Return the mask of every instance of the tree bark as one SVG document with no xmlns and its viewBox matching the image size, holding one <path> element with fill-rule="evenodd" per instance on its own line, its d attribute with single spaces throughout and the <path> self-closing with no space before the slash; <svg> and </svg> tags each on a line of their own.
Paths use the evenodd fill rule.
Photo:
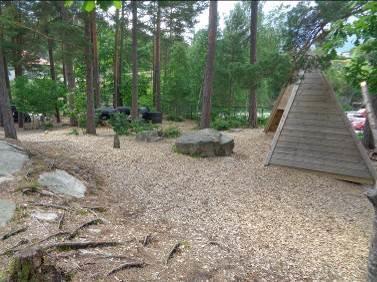
<svg viewBox="0 0 377 282">
<path fill-rule="evenodd" d="M 137 47 L 137 2 L 136 0 L 132 0 L 131 2 L 132 10 L 132 99 L 131 112 L 131 116 L 133 120 L 138 118 L 138 68 Z"/>
<path fill-rule="evenodd" d="M 87 103 L 86 128 L 87 134 L 96 134 L 95 119 L 95 114 L 94 110 L 95 108 L 94 101 L 93 78 L 93 56 L 91 38 L 92 31 L 91 30 L 92 25 L 91 24 L 91 15 L 85 15 L 85 40 L 86 38 L 85 50 L 86 76 L 86 81 Z"/>
<path fill-rule="evenodd" d="M 0 110 L 2 118 L 4 129 L 5 137 L 8 138 L 17 139 L 17 136 L 13 118 L 9 101 L 8 91 L 6 85 L 6 78 L 5 69 L 4 67 L 0 67 Z M 4 66 L 3 56 L 3 52 L 1 44 L 0 45 L 0 66 Z"/>
<path fill-rule="evenodd" d="M 119 105 L 118 106 L 119 97 L 118 99 L 119 93 L 119 55 L 120 57 L 119 42 L 120 37 L 119 35 L 120 29 L 119 14 L 119 10 L 117 9 L 115 13 L 116 28 L 115 32 L 114 49 L 114 71 L 113 69 L 114 75 L 114 85 L 113 104 L 114 108 L 118 107 Z"/>
<path fill-rule="evenodd" d="M 91 21 L 90 19 L 91 25 L 91 35 L 92 49 L 93 57 L 92 61 L 93 67 L 93 80 L 94 88 L 93 86 L 95 101 L 95 108 L 101 107 L 100 106 L 101 102 L 100 87 L 99 66 L 98 57 L 97 42 L 97 38 L 96 17 L 96 11 L 95 9 L 90 13 Z"/>
<path fill-rule="evenodd" d="M 50 71 L 51 81 L 52 79 L 55 83 L 56 81 L 56 73 L 54 60 L 53 51 L 53 40 L 49 38 L 48 41 L 48 50 L 50 65 Z M 55 104 L 55 114 L 57 123 L 59 123 L 61 122 L 59 109 L 58 106 L 58 101 L 56 101 Z"/>
<path fill-rule="evenodd" d="M 121 17 L 120 34 L 120 52 L 119 56 L 118 73 L 118 99 L 117 103 L 119 107 L 123 105 L 122 94 L 122 73 L 123 63 L 124 41 L 125 15 L 124 16 L 125 10 L 125 3 L 123 0 L 122 3 Z"/>
<path fill-rule="evenodd" d="M 250 64 L 255 64 L 256 62 L 257 39 L 257 25 L 258 5 L 258 1 L 251 1 L 251 8 L 250 31 Z M 254 128 L 258 127 L 257 126 L 257 95 L 256 91 L 257 85 L 254 81 L 251 86 L 249 92 L 249 120 L 248 118 L 249 127 Z"/>
<path fill-rule="evenodd" d="M 214 65 L 215 63 L 216 38 L 217 28 L 217 1 L 210 1 L 209 14 L 208 42 L 208 48 L 204 82 L 203 95 L 202 109 L 200 127 L 203 128 L 207 128 L 210 126 L 211 114 L 211 99 L 213 92 Z"/>
<path fill-rule="evenodd" d="M 72 113 L 74 109 L 74 100 L 75 82 L 73 65 L 72 54 L 72 47 L 65 43 L 67 40 L 67 35 L 63 34 L 63 55 L 64 75 L 66 79 L 67 83 L 68 91 L 68 104 L 70 112 Z M 64 24 L 69 24 L 69 17 L 67 9 L 64 7 L 64 3 L 62 0 L 61 5 L 61 14 Z M 70 126 L 77 126 L 77 120 L 70 114 Z"/>
<path fill-rule="evenodd" d="M 154 63 L 153 65 L 154 69 L 153 76 L 154 82 L 153 84 L 154 88 L 154 92 L 153 94 L 155 105 L 157 112 L 161 112 L 160 83 L 160 60 L 161 54 L 160 50 L 161 30 L 161 12 L 160 3 L 161 2 L 157 1 L 157 12 L 156 23 L 155 44 Z"/>
</svg>

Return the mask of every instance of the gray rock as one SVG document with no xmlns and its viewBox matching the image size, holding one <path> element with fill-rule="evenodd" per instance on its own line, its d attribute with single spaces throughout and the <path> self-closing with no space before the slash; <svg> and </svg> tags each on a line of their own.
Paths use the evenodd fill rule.
<svg viewBox="0 0 377 282">
<path fill-rule="evenodd" d="M 178 138 L 175 143 L 177 152 L 194 156 L 206 157 L 219 156 L 228 156 L 232 154 L 234 146 L 234 139 L 224 134 L 213 129 L 204 129 L 198 131 L 187 133 Z"/>
<path fill-rule="evenodd" d="M 150 142 L 156 142 L 162 140 L 162 138 L 159 134 L 157 130 L 149 130 L 147 131 L 142 131 L 136 134 L 136 139 L 137 141 Z"/>
<path fill-rule="evenodd" d="M 20 147 L 7 143 L 3 141 L 0 141 L 0 183 L 12 179 L 12 175 L 22 169 L 23 166 L 28 159 L 27 154 Z"/>
<path fill-rule="evenodd" d="M 15 203 L 11 202 L 12 201 L 0 199 L 0 227 L 2 227 L 6 225 L 9 220 L 11 220 L 15 212 L 16 207 Z"/>
<path fill-rule="evenodd" d="M 86 190 L 85 185 L 79 180 L 75 177 L 69 174 L 63 170 L 54 170 L 56 171 L 42 173 L 39 177 L 38 182 L 45 187 L 50 190 L 54 192 L 61 193 L 70 196 L 78 198 L 84 197 Z"/>
<path fill-rule="evenodd" d="M 38 220 L 54 222 L 55 221 L 58 219 L 58 214 L 56 213 L 46 212 L 42 212 L 36 211 L 31 214 L 32 217 L 38 219 Z"/>
</svg>

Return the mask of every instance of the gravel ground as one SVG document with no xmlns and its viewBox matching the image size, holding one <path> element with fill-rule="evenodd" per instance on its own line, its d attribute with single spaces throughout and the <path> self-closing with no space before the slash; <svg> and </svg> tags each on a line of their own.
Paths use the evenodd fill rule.
<svg viewBox="0 0 377 282">
<path fill-rule="evenodd" d="M 123 270 L 114 275 L 120 280 L 184 280 L 189 281 L 214 280 L 259 280 L 266 281 L 321 280 L 362 281 L 366 280 L 366 268 L 369 240 L 372 230 L 373 211 L 364 194 L 366 187 L 299 170 L 277 167 L 264 167 L 263 162 L 271 141 L 271 136 L 267 136 L 260 130 L 244 130 L 237 132 L 227 133 L 235 138 L 235 154 L 230 157 L 202 159 L 176 154 L 173 149 L 174 140 L 166 140 L 156 143 L 138 143 L 131 137 L 121 137 L 121 150 L 112 149 L 113 133 L 110 129 L 98 129 L 98 136 L 68 135 L 69 127 L 44 133 L 40 131 L 19 131 L 19 138 L 26 148 L 48 154 L 50 158 L 67 159 L 88 167 L 93 174 L 102 177 L 101 189 L 97 188 L 85 199 L 95 205 L 101 205 L 110 208 L 103 215 L 108 221 L 89 230 L 85 238 L 128 240 L 139 240 L 148 234 L 152 235 L 153 241 L 146 247 L 133 243 L 121 248 L 108 248 L 108 252 L 144 258 L 148 265 L 143 268 Z M 75 272 L 74 280 L 107 279 L 114 282 L 114 277 L 106 278 L 102 274 L 121 262 L 90 258 L 91 252 L 65 253 L 58 264 Z M 182 245 L 179 252 L 166 264 L 166 256 L 177 241 Z M 66 219 L 68 226 L 74 222 L 82 222 L 85 215 L 77 214 Z M 194 124 L 187 123 L 177 123 L 184 131 L 192 129 Z M 91 251 L 99 254 L 104 249 Z M 3 191 L 12 191 L 9 187 Z"/>
</svg>

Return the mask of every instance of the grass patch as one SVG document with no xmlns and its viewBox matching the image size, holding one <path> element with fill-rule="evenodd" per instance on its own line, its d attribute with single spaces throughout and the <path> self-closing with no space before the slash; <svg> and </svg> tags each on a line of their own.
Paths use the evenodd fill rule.
<svg viewBox="0 0 377 282">
<path fill-rule="evenodd" d="M 181 134 L 181 132 L 179 128 L 174 126 L 170 126 L 162 130 L 162 136 L 166 138 L 176 138 L 180 136 Z"/>
</svg>

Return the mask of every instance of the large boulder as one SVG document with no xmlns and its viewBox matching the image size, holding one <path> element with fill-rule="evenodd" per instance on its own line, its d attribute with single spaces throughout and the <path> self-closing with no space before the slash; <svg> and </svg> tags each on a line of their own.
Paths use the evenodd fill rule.
<svg viewBox="0 0 377 282">
<path fill-rule="evenodd" d="M 21 170 L 23 166 L 28 159 L 27 154 L 23 150 L 23 149 L 15 145 L 10 144 L 0 140 L 0 183 L 9 180 L 13 178 L 13 174 Z"/>
<path fill-rule="evenodd" d="M 228 156 L 232 154 L 234 146 L 234 139 L 224 134 L 213 129 L 204 129 L 198 131 L 187 133 L 178 138 L 175 143 L 176 147 L 176 151 L 183 154 L 187 154 L 193 156 L 207 157 L 220 156 Z"/>
</svg>

